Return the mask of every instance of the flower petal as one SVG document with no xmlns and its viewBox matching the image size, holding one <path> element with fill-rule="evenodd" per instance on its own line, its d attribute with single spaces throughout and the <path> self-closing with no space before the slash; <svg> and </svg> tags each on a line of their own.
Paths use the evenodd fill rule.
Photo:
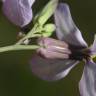
<svg viewBox="0 0 96 96">
<path fill-rule="evenodd" d="M 5 2 L 5 0 L 1 0 L 1 2 Z"/>
<path fill-rule="evenodd" d="M 51 38 L 39 38 L 38 41 L 38 45 L 42 46 L 36 51 L 39 53 L 44 57 L 50 59 L 65 59 L 66 57 L 66 59 L 70 57 L 68 56 L 72 53 L 71 52 L 68 48 L 68 44 L 63 41 L 58 40 Z"/>
<path fill-rule="evenodd" d="M 96 34 L 94 40 L 94 41 L 91 47 L 90 46 L 91 53 L 92 55 L 96 55 Z"/>
<path fill-rule="evenodd" d="M 28 3 L 26 4 L 30 5 L 31 8 L 33 4 L 34 4 L 35 0 L 25 0 L 26 3 L 24 4 Z M 21 1 L 23 2 L 24 0 Z"/>
<path fill-rule="evenodd" d="M 58 80 L 65 77 L 70 71 L 78 62 L 78 61 L 73 60 L 69 60 L 65 59 L 67 60 L 61 59 L 63 60 L 58 59 L 60 60 L 56 59 L 55 60 L 53 59 L 47 59 L 43 58 L 36 54 L 35 55 L 34 54 L 30 63 L 32 71 L 35 75 L 44 80 L 50 81 L 54 80 Z"/>
<path fill-rule="evenodd" d="M 87 45 L 83 38 L 82 37 L 81 33 L 74 23 L 72 19 L 68 5 L 64 3 L 60 3 L 57 8 L 54 15 L 55 18 L 56 28 L 57 26 L 56 31 L 57 37 L 61 40 L 63 40 L 70 44 L 78 46 L 82 46 L 86 47 Z"/>
<path fill-rule="evenodd" d="M 31 22 L 32 18 L 32 8 L 31 7 L 35 0 L 5 0 L 3 3 L 3 11 L 7 18 L 14 24 L 18 26 L 23 27 Z"/>
<path fill-rule="evenodd" d="M 92 62 L 94 61 L 90 61 L 86 63 L 83 73 L 82 77 L 79 83 L 79 88 L 81 96 L 96 96 L 96 63 Z"/>
</svg>

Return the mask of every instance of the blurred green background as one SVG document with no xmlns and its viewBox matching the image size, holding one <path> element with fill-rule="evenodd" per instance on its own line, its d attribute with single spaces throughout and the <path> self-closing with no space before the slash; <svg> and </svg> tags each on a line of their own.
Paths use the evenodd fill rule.
<svg viewBox="0 0 96 96">
<path fill-rule="evenodd" d="M 84 65 L 84 63 L 81 63 L 74 68 L 67 77 L 61 80 L 54 82 L 47 82 L 39 79 L 31 73 L 30 67 L 28 64 L 31 58 L 33 52 L 31 51 L 19 51 L 17 52 L 16 51 L 12 52 L 0 53 L 0 96 L 79 96 L 78 83 L 81 77 Z M 90 45 L 92 42 L 94 38 L 93 38 L 96 31 L 96 0 L 62 0 L 62 2 L 65 2 L 69 4 L 73 19 L 81 31 L 83 35 L 83 36 L 88 43 Z M 2 13 L 1 6 L 2 8 L 2 4 L 0 4 L 0 46 L 4 46 L 8 45 L 13 44 L 16 42 L 17 35 L 19 31 L 19 28 L 11 24 Z M 45 5 L 49 0 L 36 0 L 35 5 L 34 3 L 33 9 L 34 13 L 35 13 Z"/>
</svg>

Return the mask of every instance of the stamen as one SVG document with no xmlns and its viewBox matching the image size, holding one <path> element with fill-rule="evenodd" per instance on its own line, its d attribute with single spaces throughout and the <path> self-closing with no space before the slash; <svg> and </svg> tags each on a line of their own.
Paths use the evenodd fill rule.
<svg viewBox="0 0 96 96">
<path fill-rule="evenodd" d="M 70 54 L 70 59 L 81 60 L 85 59 L 86 61 L 89 57 L 90 58 L 91 53 L 90 55 L 90 49 L 86 48 L 82 49 L 82 48 L 77 50 L 75 47 L 76 50 L 72 50 L 71 48 L 72 54 Z"/>
</svg>

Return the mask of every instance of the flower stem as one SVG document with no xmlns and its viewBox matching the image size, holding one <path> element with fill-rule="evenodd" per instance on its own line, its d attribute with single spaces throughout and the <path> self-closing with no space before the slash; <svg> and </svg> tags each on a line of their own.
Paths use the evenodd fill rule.
<svg viewBox="0 0 96 96">
<path fill-rule="evenodd" d="M 26 35 L 26 36 L 19 40 L 16 44 L 17 45 L 21 44 L 25 41 L 24 40 L 35 37 L 40 37 L 41 36 L 40 33 L 43 29 L 41 28 L 42 27 L 38 28 L 38 23 L 36 23 L 32 30 L 27 34 Z M 39 31 L 39 35 L 38 33 Z"/>
<path fill-rule="evenodd" d="M 35 45 L 9 45 L 11 46 L 1 47 L 0 48 L 0 53 L 9 51 L 22 50 L 34 50 L 39 48 L 39 46 Z"/>
</svg>

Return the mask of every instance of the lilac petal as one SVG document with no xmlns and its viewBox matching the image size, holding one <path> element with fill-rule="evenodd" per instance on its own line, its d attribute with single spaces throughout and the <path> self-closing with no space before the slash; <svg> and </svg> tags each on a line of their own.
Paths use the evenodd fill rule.
<svg viewBox="0 0 96 96">
<path fill-rule="evenodd" d="M 38 45 L 42 46 L 36 51 L 39 53 L 44 57 L 50 59 L 57 59 L 55 58 L 60 59 L 58 58 L 62 59 L 64 59 L 67 58 L 65 59 L 69 58 L 69 56 L 71 53 L 70 49 L 68 49 L 68 44 L 63 41 L 58 40 L 51 38 L 40 38 L 38 41 Z"/>
<path fill-rule="evenodd" d="M 91 53 L 92 55 L 96 55 L 96 34 L 94 40 L 94 41 L 91 47 L 90 46 Z"/>
<path fill-rule="evenodd" d="M 28 6 L 29 4 L 31 8 L 33 4 L 34 4 L 35 0 L 25 0 L 25 2 L 27 2 L 24 4 L 28 3 Z M 23 1 L 24 1 L 24 0 L 21 0 Z"/>
<path fill-rule="evenodd" d="M 1 0 L 1 2 L 5 2 L 5 0 Z"/>
<path fill-rule="evenodd" d="M 32 18 L 32 8 L 31 7 L 34 2 L 34 0 L 5 0 L 3 3 L 3 11 L 6 17 L 14 24 L 18 26 L 23 27 L 31 22 Z"/>
<path fill-rule="evenodd" d="M 57 60 L 59 59 L 52 60 L 54 59 L 47 59 L 43 58 L 36 54 L 34 55 L 33 56 L 30 63 L 32 71 L 35 75 L 44 80 L 50 81 L 54 80 L 58 80 L 65 77 L 70 71 L 78 62 L 79 61 L 71 60 L 67 60 L 69 59 L 63 60 L 64 59 L 60 60 L 61 59 Z"/>
<path fill-rule="evenodd" d="M 94 61 L 90 61 L 86 63 L 83 73 L 82 77 L 79 83 L 79 88 L 81 96 L 96 96 L 96 63 L 92 62 Z"/>
<path fill-rule="evenodd" d="M 87 45 L 83 38 L 82 39 L 82 34 L 81 33 L 74 23 L 72 19 L 68 5 L 63 3 L 60 3 L 57 8 L 54 15 L 55 18 L 56 28 L 57 26 L 56 31 L 57 37 L 61 40 L 63 40 L 70 44 L 78 46 L 79 44 L 79 46 L 83 46 L 86 47 Z"/>
</svg>

